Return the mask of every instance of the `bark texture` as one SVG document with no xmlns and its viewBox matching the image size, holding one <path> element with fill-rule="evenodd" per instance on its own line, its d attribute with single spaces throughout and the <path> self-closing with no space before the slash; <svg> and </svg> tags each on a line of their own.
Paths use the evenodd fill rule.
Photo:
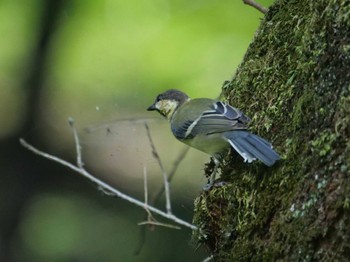
<svg viewBox="0 0 350 262">
<path fill-rule="evenodd" d="M 223 86 L 223 97 L 232 105 L 239 108 L 252 118 L 251 130 L 272 142 L 283 159 L 272 168 L 268 168 L 259 163 L 249 165 L 242 162 L 241 158 L 234 153 L 230 153 L 223 162 L 221 168 L 221 179 L 229 183 L 203 193 L 196 199 L 194 223 L 201 229 L 193 233 L 193 240 L 200 245 L 205 245 L 214 256 L 214 261 L 347 261 L 350 253 L 350 76 L 350 0 L 319 0 L 315 1 L 293 0 L 278 0 L 270 8 L 233 79 Z"/>
</svg>

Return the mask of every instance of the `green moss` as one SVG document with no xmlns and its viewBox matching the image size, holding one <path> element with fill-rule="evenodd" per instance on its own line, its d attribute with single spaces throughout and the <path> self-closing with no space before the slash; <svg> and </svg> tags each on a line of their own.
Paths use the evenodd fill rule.
<svg viewBox="0 0 350 262">
<path fill-rule="evenodd" d="M 204 192 L 196 199 L 194 222 L 200 229 L 193 234 L 193 240 L 200 244 L 206 245 L 217 261 L 271 261 L 278 260 L 298 261 L 337 260 L 346 258 L 350 250 L 350 203 L 350 47 L 350 2 L 345 0 L 321 0 L 317 1 L 279 0 L 270 8 L 233 79 L 223 86 L 223 97 L 234 106 L 239 108 L 252 118 L 251 130 L 271 141 L 284 159 L 270 169 L 258 163 L 246 165 L 234 152 L 227 156 L 221 166 L 222 174 L 221 179 L 229 183 L 224 186 L 215 188 L 208 192 Z"/>
</svg>

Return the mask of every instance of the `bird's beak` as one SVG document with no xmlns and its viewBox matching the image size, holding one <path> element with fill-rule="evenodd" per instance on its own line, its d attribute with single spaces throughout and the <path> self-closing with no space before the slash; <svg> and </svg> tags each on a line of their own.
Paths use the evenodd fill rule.
<svg viewBox="0 0 350 262">
<path fill-rule="evenodd" d="M 156 109 L 155 104 L 153 104 L 147 108 L 147 111 L 152 111 L 157 110 L 157 107 Z"/>
</svg>

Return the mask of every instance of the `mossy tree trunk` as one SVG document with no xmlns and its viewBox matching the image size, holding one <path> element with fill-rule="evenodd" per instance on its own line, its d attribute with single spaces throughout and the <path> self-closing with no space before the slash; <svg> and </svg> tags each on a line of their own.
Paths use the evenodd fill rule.
<svg viewBox="0 0 350 262">
<path fill-rule="evenodd" d="M 239 108 L 252 118 L 251 130 L 271 141 L 283 159 L 271 169 L 257 163 L 248 165 L 232 152 L 221 165 L 222 172 L 221 179 L 229 183 L 203 193 L 196 199 L 194 223 L 200 228 L 193 236 L 195 241 L 206 246 L 213 255 L 215 261 L 341 261 L 349 259 L 350 249 L 350 58 L 350 0 L 278 0 L 271 6 L 233 79 L 223 87 L 223 95 L 231 105 Z"/>
</svg>

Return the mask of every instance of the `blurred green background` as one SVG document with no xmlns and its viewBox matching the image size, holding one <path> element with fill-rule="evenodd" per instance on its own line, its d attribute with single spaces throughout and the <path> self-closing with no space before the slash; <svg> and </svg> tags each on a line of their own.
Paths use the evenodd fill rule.
<svg viewBox="0 0 350 262">
<path fill-rule="evenodd" d="M 167 122 L 154 113 L 145 111 L 159 93 L 170 88 L 180 89 L 193 97 L 218 97 L 223 81 L 232 77 L 246 50 L 263 15 L 240 1 L 196 0 L 192 1 L 172 0 L 70 0 L 2 0 L 0 4 L 0 160 L 1 167 L 0 204 L 0 261 L 200 261 L 207 256 L 206 250 L 191 245 L 191 230 L 184 228 L 177 230 L 158 227 L 153 230 L 147 229 L 145 241 L 140 254 L 135 253 L 143 239 L 138 223 L 144 220 L 144 211 L 121 200 L 107 196 L 90 182 L 67 169 L 33 154 L 19 145 L 19 136 L 48 152 L 73 162 L 75 156 L 73 139 L 67 120 L 70 115 L 75 119 L 82 142 L 84 161 L 88 170 L 124 192 L 141 199 L 143 198 L 143 167 L 147 168 L 150 198 L 163 185 L 160 171 L 153 157 L 143 124 L 116 120 L 123 118 L 156 117 L 149 122 L 153 139 L 166 169 L 170 170 L 178 154 L 184 146 L 172 137 Z M 171 186 L 174 213 L 189 222 L 192 218 L 193 201 L 205 183 L 202 170 L 209 157 L 191 149 L 180 166 Z M 261 5 L 269 6 L 273 0 L 260 0 Z M 164 209 L 164 199 L 157 206 Z"/>
</svg>

